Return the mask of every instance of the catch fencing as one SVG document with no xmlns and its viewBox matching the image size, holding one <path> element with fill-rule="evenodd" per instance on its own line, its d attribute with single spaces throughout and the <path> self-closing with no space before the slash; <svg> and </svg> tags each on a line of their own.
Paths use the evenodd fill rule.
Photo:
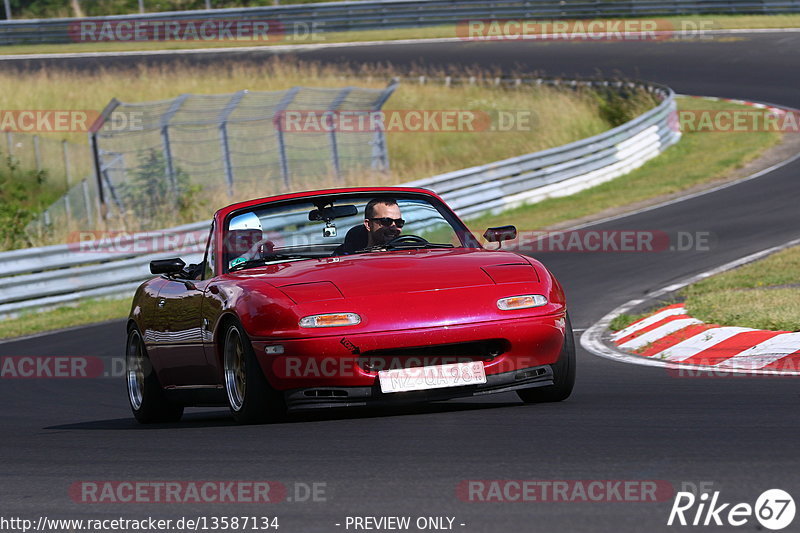
<svg viewBox="0 0 800 533">
<path fill-rule="evenodd" d="M 680 136 L 676 121 L 676 107 L 673 90 L 659 85 L 610 82 L 576 82 L 572 84 L 601 84 L 622 90 L 638 87 L 649 91 L 661 101 L 656 107 L 628 122 L 604 133 L 559 147 L 408 183 L 404 185 L 430 188 L 440 194 L 459 215 L 467 219 L 555 196 L 564 195 L 610 180 L 641 165 L 679 140 Z M 129 295 L 141 281 L 151 276 L 148 267 L 150 260 L 181 256 L 188 263 L 202 261 L 202 247 L 208 234 L 209 223 L 205 221 L 156 232 L 161 235 L 172 234 L 182 247 L 142 252 L 119 253 L 120 242 L 91 243 L 73 244 L 18 250 L 0 254 L 0 316 L 7 316 L 29 309 L 40 308 L 91 297 Z"/>
<path fill-rule="evenodd" d="M 80 213 L 66 209 L 79 197 L 90 198 L 101 210 L 103 219 L 135 220 L 135 228 L 141 230 L 160 228 L 179 211 L 190 206 L 198 194 L 206 197 L 255 196 L 311 186 L 326 178 L 331 184 L 343 183 L 346 176 L 367 172 L 388 172 L 389 163 L 384 130 L 380 129 L 365 131 L 336 131 L 335 121 L 315 132 L 287 130 L 282 117 L 293 111 L 303 114 L 316 111 L 323 121 L 342 110 L 367 116 L 379 110 L 398 86 L 395 79 L 384 89 L 349 87 L 335 89 L 296 87 L 285 91 L 263 92 L 242 91 L 219 95 L 185 95 L 158 102 L 126 103 L 113 99 L 90 129 L 90 146 L 84 150 L 94 163 L 95 183 L 79 183 L 29 226 L 29 234 L 44 234 L 48 228 L 70 227 L 88 229 L 100 227 L 92 210 Z"/>
<path fill-rule="evenodd" d="M 293 5 L 182 11 L 101 17 L 24 20 L 0 22 L 0 44 L 57 43 L 81 41 L 80 23 L 108 22 L 112 25 L 134 21 L 156 21 L 160 24 L 213 21 L 260 21 L 268 23 L 270 40 L 293 37 L 300 30 L 303 36 L 334 31 L 374 30 L 454 24 L 467 19 L 573 19 L 623 17 L 648 17 L 705 14 L 771 14 L 800 12 L 800 0 L 638 0 L 634 1 L 540 0 L 374 0 Z"/>
</svg>

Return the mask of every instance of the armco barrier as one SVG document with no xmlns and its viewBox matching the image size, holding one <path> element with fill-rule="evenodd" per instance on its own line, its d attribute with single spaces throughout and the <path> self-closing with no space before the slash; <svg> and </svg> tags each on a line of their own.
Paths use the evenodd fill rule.
<svg viewBox="0 0 800 533">
<path fill-rule="evenodd" d="M 444 174 L 404 184 L 431 189 L 441 195 L 461 217 L 470 218 L 489 212 L 495 212 L 554 196 L 563 196 L 614 178 L 639 166 L 676 142 L 680 136 L 674 117 L 676 109 L 673 91 L 665 86 L 641 85 L 662 99 L 659 105 L 627 123 L 598 135 L 555 148 Z M 75 250 L 76 244 L 41 247 L 0 253 L 0 317 L 92 297 L 130 295 L 138 284 L 149 277 L 149 262 L 154 259 L 181 256 L 187 264 L 201 262 L 203 254 L 195 246 L 188 250 L 150 250 L 140 253 L 119 253 L 119 244 L 84 244 L 91 252 Z M 204 221 L 157 232 L 177 236 L 179 242 L 200 242 L 200 250 L 208 234 L 209 223 Z M 112 246 L 116 249 L 112 254 L 105 250 Z"/>
<path fill-rule="evenodd" d="M 757 14 L 800 13 L 800 0 L 637 0 L 633 2 L 609 0 L 602 1 L 572 0 L 377 0 L 279 6 L 185 11 L 99 17 L 23 20 L 0 22 L 0 44 L 53 43 L 73 41 L 76 24 L 82 21 L 158 21 L 169 22 L 192 21 L 266 21 L 289 32 L 300 26 L 303 32 L 317 32 L 419 27 L 446 24 L 471 19 L 568 19 L 610 17 L 649 17 L 700 14 Z"/>
</svg>

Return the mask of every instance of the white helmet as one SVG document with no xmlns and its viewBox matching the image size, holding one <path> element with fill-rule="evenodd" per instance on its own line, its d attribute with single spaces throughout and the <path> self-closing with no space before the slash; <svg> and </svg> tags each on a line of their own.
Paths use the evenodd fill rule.
<svg viewBox="0 0 800 533">
<path fill-rule="evenodd" d="M 252 212 L 247 212 L 232 218 L 229 224 L 229 231 L 235 230 L 252 229 L 262 230 L 262 226 L 259 217 Z"/>
</svg>

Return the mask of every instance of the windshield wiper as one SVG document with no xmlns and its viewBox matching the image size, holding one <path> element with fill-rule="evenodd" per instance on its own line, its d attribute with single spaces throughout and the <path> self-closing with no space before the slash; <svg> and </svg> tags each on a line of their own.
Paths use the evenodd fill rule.
<svg viewBox="0 0 800 533">
<path fill-rule="evenodd" d="M 301 259 L 307 258 L 303 255 L 289 254 L 273 254 L 269 256 L 245 261 L 237 264 L 229 268 L 229 272 L 233 272 L 257 266 L 262 266 L 277 261 Z"/>
</svg>

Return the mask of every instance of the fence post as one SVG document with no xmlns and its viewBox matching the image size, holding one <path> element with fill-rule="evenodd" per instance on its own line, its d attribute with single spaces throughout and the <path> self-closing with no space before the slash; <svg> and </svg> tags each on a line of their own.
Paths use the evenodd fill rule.
<svg viewBox="0 0 800 533">
<path fill-rule="evenodd" d="M 97 135 L 114 110 L 120 105 L 120 102 L 113 97 L 103 110 L 100 115 L 90 127 L 88 132 L 92 154 L 92 159 L 97 189 L 98 211 L 98 220 L 105 220 L 107 213 L 107 207 L 105 199 L 102 181 L 102 172 Z"/>
<path fill-rule="evenodd" d="M 106 203 L 102 181 L 102 171 L 96 132 L 90 132 L 90 141 L 92 152 L 97 190 L 97 196 L 99 207 L 99 218 L 105 220 L 108 211 Z M 87 207 L 87 213 L 89 208 L 88 201 L 88 190 L 86 187 L 86 180 L 84 180 L 84 194 L 86 195 Z"/>
<path fill-rule="evenodd" d="M 40 141 L 39 136 L 35 134 L 33 137 L 34 151 L 35 167 L 36 165 L 37 172 L 41 172 L 42 169 L 41 164 L 40 145 Z"/>
<path fill-rule="evenodd" d="M 70 161 L 68 151 L 67 141 L 62 139 L 62 148 L 66 185 L 66 192 L 64 196 L 65 200 L 65 209 L 67 220 L 72 220 L 70 196 L 69 197 L 71 179 L 70 166 Z"/>
<path fill-rule="evenodd" d="M 284 185 L 287 189 L 291 187 L 291 182 L 283 132 L 283 114 L 296 95 L 299 91 L 301 87 L 291 87 L 286 93 L 276 107 L 273 123 L 276 131 L 282 176 Z"/>
<path fill-rule="evenodd" d="M 353 89 L 353 87 L 346 87 L 340 91 L 336 98 L 331 102 L 326 112 L 326 116 L 331 120 L 330 126 L 328 129 L 331 148 L 332 161 L 336 177 L 338 181 L 342 181 L 343 178 L 341 174 L 340 162 L 336 134 L 336 127 L 335 114 L 339 107 L 344 101 Z"/>
<path fill-rule="evenodd" d="M 89 227 L 95 227 L 93 212 L 91 206 L 91 202 L 89 192 L 87 179 L 85 177 L 81 182 L 81 184 L 87 220 Z"/>
<path fill-rule="evenodd" d="M 385 129 L 382 124 L 374 133 L 372 144 L 372 161 L 371 168 L 376 169 L 382 172 L 387 172 L 389 168 L 387 146 L 386 148 Z M 379 97 L 373 104 L 373 112 L 380 111 L 383 106 L 399 85 L 399 78 L 394 78 Z M 448 77 L 448 83 L 450 78 Z"/>
<path fill-rule="evenodd" d="M 13 19 L 11 10 L 10 1 L 11 0 L 4 0 L 4 6 L 6 14 L 6 20 L 11 20 Z"/>
<path fill-rule="evenodd" d="M 228 118 L 238 105 L 247 92 L 245 89 L 234 94 L 220 115 L 219 119 L 220 125 L 220 137 L 224 168 L 229 197 L 233 197 L 234 179 L 228 140 L 227 125 Z"/>
</svg>

